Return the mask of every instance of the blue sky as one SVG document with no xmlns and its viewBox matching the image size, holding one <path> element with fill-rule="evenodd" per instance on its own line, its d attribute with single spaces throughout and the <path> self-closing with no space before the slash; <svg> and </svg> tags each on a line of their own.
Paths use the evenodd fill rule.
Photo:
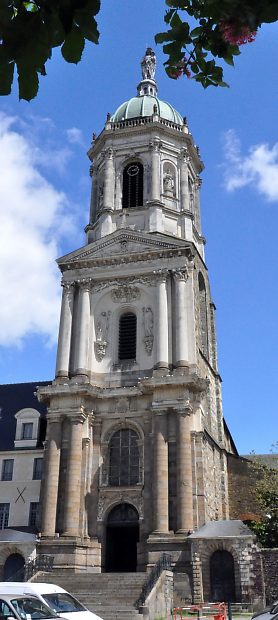
<svg viewBox="0 0 278 620">
<path fill-rule="evenodd" d="M 83 229 L 88 219 L 90 191 L 89 164 L 86 154 L 93 133 L 102 131 L 107 112 L 113 113 L 120 103 L 135 95 L 140 76 L 140 61 L 147 46 L 153 46 L 158 57 L 157 80 L 160 98 L 168 101 L 185 116 L 205 164 L 201 197 L 203 232 L 207 240 L 206 257 L 217 314 L 219 368 L 223 381 L 223 397 L 224 415 L 240 453 L 266 453 L 277 440 L 277 411 L 276 398 L 278 331 L 277 293 L 278 157 L 277 119 L 278 99 L 277 72 L 278 61 L 278 23 L 261 28 L 255 43 L 244 46 L 234 69 L 227 66 L 225 76 L 230 85 L 229 89 L 204 89 L 188 79 L 171 80 L 164 74 L 162 49 L 153 43 L 154 33 L 164 30 L 164 0 L 119 0 L 115 2 L 104 0 L 98 19 L 101 35 L 99 46 L 87 45 L 80 65 L 66 65 L 57 51 L 48 65 L 46 78 L 42 79 L 38 97 L 30 103 L 18 101 L 17 92 L 0 100 L 0 276 L 1 280 L 0 329 L 0 382 L 6 383 L 52 379 L 54 375 L 57 331 L 60 303 L 60 279 L 54 259 L 82 245 L 84 241 Z"/>
</svg>

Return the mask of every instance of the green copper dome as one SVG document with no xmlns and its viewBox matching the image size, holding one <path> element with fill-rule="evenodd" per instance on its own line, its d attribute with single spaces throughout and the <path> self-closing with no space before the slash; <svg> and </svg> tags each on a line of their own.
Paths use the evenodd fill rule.
<svg viewBox="0 0 278 620">
<path fill-rule="evenodd" d="M 160 100 L 156 97 L 148 94 L 149 95 L 139 95 L 134 97 L 120 105 L 111 117 L 111 122 L 118 122 L 124 120 L 141 117 L 152 116 L 154 113 L 154 106 L 156 106 L 156 113 L 162 118 L 183 126 L 183 120 L 180 114 L 168 103 Z"/>
</svg>

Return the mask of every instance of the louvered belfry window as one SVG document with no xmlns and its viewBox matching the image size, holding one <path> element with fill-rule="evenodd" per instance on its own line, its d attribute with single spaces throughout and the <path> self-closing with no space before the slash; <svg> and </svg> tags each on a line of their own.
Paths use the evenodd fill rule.
<svg viewBox="0 0 278 620">
<path fill-rule="evenodd" d="M 128 312 L 120 316 L 119 325 L 119 360 L 136 360 L 136 338 L 137 318 L 135 314 L 130 312 Z"/>
<path fill-rule="evenodd" d="M 109 448 L 109 485 L 114 486 L 126 486 L 136 484 L 139 482 L 139 461 L 140 463 L 138 444 L 138 435 L 134 430 L 126 428 L 115 432 L 110 441 Z"/>
<path fill-rule="evenodd" d="M 134 162 L 129 164 L 124 168 L 123 175 L 123 185 L 122 208 L 135 208 L 139 207 L 143 205 L 143 165 L 139 162 Z"/>
</svg>

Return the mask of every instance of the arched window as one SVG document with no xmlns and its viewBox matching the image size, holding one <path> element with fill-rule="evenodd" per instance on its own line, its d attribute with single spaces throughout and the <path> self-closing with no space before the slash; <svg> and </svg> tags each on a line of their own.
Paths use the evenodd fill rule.
<svg viewBox="0 0 278 620">
<path fill-rule="evenodd" d="M 127 486 L 139 483 L 140 470 L 139 465 L 140 460 L 139 456 L 138 439 L 138 435 L 134 430 L 126 428 L 127 429 L 122 429 L 114 433 L 110 441 L 109 448 L 109 485 L 114 486 Z"/>
<path fill-rule="evenodd" d="M 119 325 L 119 345 L 118 356 L 119 360 L 136 360 L 136 340 L 137 322 L 137 318 L 135 314 L 130 312 L 128 312 L 120 316 Z"/>
<path fill-rule="evenodd" d="M 208 330 L 207 309 L 206 288 L 204 278 L 200 271 L 198 275 L 199 297 L 199 305 L 200 319 L 201 341 L 201 349 L 203 354 L 208 358 Z"/>
<path fill-rule="evenodd" d="M 136 208 L 143 205 L 143 165 L 139 162 L 132 162 L 125 167 L 123 173 L 123 185 L 122 208 Z"/>
</svg>

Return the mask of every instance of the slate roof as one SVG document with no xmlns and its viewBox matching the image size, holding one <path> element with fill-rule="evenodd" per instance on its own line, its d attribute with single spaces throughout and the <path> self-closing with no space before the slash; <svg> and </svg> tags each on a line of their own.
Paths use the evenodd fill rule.
<svg viewBox="0 0 278 620">
<path fill-rule="evenodd" d="M 40 429 L 39 446 L 44 439 L 45 431 L 45 423 L 42 423 L 46 413 L 46 406 L 38 401 L 36 396 L 34 394 L 38 386 L 44 386 L 48 385 L 52 382 L 50 380 L 45 382 L 37 382 L 23 383 L 0 385 L 0 450 L 10 450 L 14 448 L 14 443 L 16 424 L 15 414 L 20 410 L 28 407 L 36 409 L 41 414 L 42 422 L 40 425 Z"/>
<path fill-rule="evenodd" d="M 195 532 L 190 535 L 189 538 L 227 538 L 232 537 L 253 536 L 251 530 L 240 520 L 219 520 L 217 521 L 211 521 L 207 523 Z"/>
</svg>

